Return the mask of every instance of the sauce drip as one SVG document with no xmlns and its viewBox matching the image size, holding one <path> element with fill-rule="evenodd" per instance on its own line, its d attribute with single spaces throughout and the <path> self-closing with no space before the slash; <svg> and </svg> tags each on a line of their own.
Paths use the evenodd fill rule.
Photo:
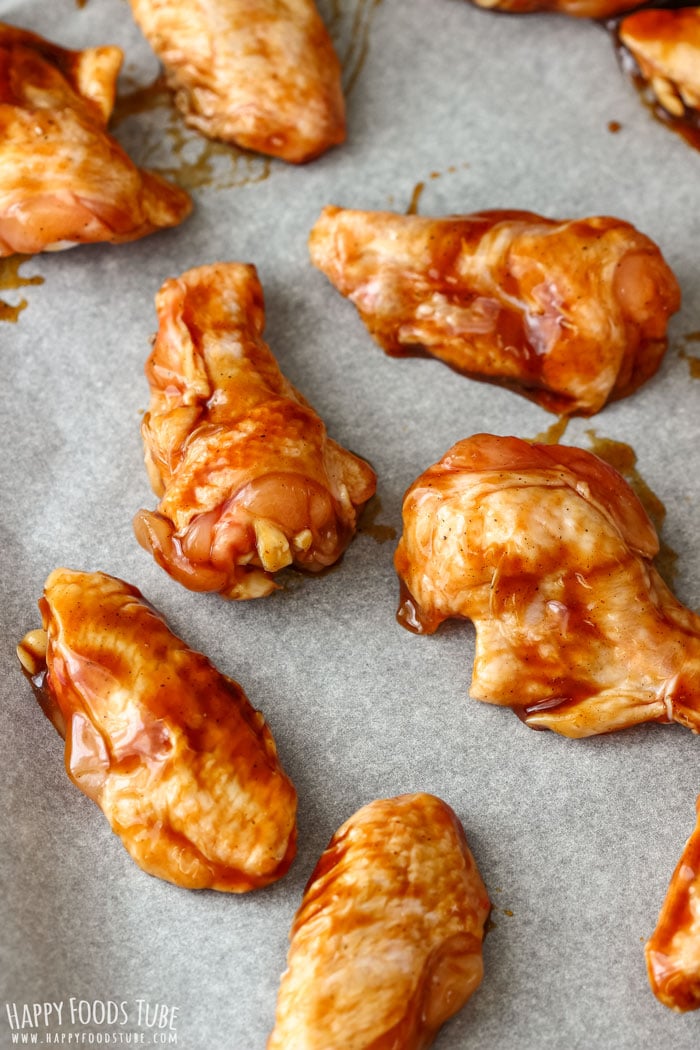
<svg viewBox="0 0 700 1050">
<path fill-rule="evenodd" d="M 536 442 L 546 444 L 558 444 L 565 433 L 569 423 L 570 417 L 566 415 L 562 415 L 545 430 L 536 435 L 534 439 Z"/>
<path fill-rule="evenodd" d="M 169 156 L 163 152 L 162 125 L 144 129 L 144 143 L 138 163 L 174 181 L 187 190 L 209 187 L 220 189 L 236 188 L 264 181 L 272 173 L 271 160 L 227 143 L 207 139 L 186 127 L 168 89 L 164 75 L 160 74 L 149 84 L 136 86 L 117 99 L 112 118 L 112 128 L 131 118 L 160 110 L 165 111 L 165 131 Z"/>
<path fill-rule="evenodd" d="M 20 268 L 33 257 L 17 254 L 0 259 L 0 291 L 14 290 L 31 285 L 39 285 L 44 283 L 44 277 L 37 275 L 26 277 L 20 274 Z M 11 305 L 0 298 L 0 321 L 14 323 L 18 321 L 19 315 L 28 305 L 27 300 L 23 298 L 17 305 Z"/>
<path fill-rule="evenodd" d="M 678 555 L 660 536 L 666 513 L 665 505 L 653 492 L 641 476 L 637 468 L 637 457 L 632 447 L 622 442 L 598 436 L 595 430 L 591 429 L 586 431 L 589 438 L 592 451 L 616 470 L 625 478 L 639 499 L 659 534 L 660 542 L 660 550 L 655 560 L 655 564 L 662 577 L 669 583 L 676 577 Z"/>
<path fill-rule="evenodd" d="M 406 215 L 413 215 L 418 214 L 418 209 L 420 198 L 425 188 L 425 183 L 421 181 L 414 186 L 410 202 L 406 210 Z"/>
<path fill-rule="evenodd" d="M 679 356 L 688 363 L 689 371 L 692 378 L 696 379 L 700 378 L 700 357 L 689 352 L 688 345 L 691 344 L 700 343 L 700 332 L 692 332 L 682 336 L 683 344 L 679 350 Z"/>
<path fill-rule="evenodd" d="M 382 507 L 381 503 L 377 497 L 373 497 L 366 506 L 363 512 L 358 528 L 358 532 L 368 535 L 373 539 L 380 544 L 395 540 L 397 536 L 397 530 L 392 526 L 380 523 L 377 520 L 382 511 Z"/>
</svg>

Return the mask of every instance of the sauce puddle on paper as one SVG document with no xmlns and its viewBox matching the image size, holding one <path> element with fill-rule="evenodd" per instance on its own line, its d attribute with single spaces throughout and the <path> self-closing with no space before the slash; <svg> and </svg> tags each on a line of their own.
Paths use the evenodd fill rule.
<svg viewBox="0 0 700 1050">
<path fill-rule="evenodd" d="M 15 254 L 11 256 L 0 259 L 0 292 L 17 289 L 31 285 L 39 285 L 44 283 L 44 277 L 37 275 L 26 277 L 19 273 L 20 267 L 30 260 L 33 256 Z M 0 322 L 17 323 L 20 314 L 29 304 L 23 297 L 17 305 L 13 305 L 0 298 Z"/>
</svg>

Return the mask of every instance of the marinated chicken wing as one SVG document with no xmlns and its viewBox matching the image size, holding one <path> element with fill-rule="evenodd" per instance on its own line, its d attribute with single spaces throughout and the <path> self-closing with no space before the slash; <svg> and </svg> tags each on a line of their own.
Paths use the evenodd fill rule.
<svg viewBox="0 0 700 1050">
<path fill-rule="evenodd" d="M 556 414 L 593 414 L 609 400 L 628 395 L 656 372 L 667 345 L 666 320 L 681 305 L 678 284 L 655 244 L 628 224 L 613 218 L 593 218 L 559 223 L 527 212 L 493 211 L 438 219 L 387 212 L 366 212 L 327 207 L 310 233 L 311 260 L 357 308 L 370 333 L 389 355 L 402 356 L 423 350 L 470 377 L 495 382 L 515 390 Z"/>
<path fill-rule="evenodd" d="M 639 501 L 619 474 L 592 454 L 576 448 L 534 444 L 515 438 L 481 434 L 459 442 L 407 490 L 403 506 L 404 528 L 394 561 L 405 591 L 399 613 L 400 623 L 419 633 L 432 633 L 447 617 L 468 617 L 476 626 L 476 650 L 470 695 L 474 698 L 514 708 L 531 728 L 548 728 L 569 737 L 583 737 L 646 722 L 677 722 L 700 732 L 700 617 L 678 603 L 651 563 L 659 548 L 658 538 Z"/>
<path fill-rule="evenodd" d="M 167 79 L 187 123 L 210 138 L 220 139 L 294 163 L 306 162 L 345 139 L 345 109 L 340 77 L 341 69 L 333 44 L 312 0 L 130 0 L 134 16 L 165 68 Z"/>
<path fill-rule="evenodd" d="M 103 241 L 117 243 L 137 239 L 161 228 L 177 225 L 189 214 L 192 205 L 188 194 L 154 174 L 138 168 L 105 130 L 114 105 L 115 85 L 123 54 L 117 47 L 102 47 L 78 51 L 65 50 L 29 32 L 0 23 L 0 257 L 17 253 L 32 253 L 69 247 L 79 243 Z"/>
<path fill-rule="evenodd" d="M 266 1047 L 272 1050 L 426 1050 L 443 1023 L 463 1006 L 482 980 L 482 939 L 490 902 L 460 824 L 452 809 L 434 795 L 416 794 L 372 802 L 358 811 L 336 832 L 312 874 L 292 927 L 287 969 L 281 980 L 275 1027 Z"/>
<path fill-rule="evenodd" d="M 183 887 L 241 892 L 270 883 L 285 874 L 294 856 L 296 839 L 296 792 L 278 762 L 275 744 L 262 715 L 251 706 L 242 689 L 178 639 L 134 587 L 105 574 L 56 569 L 49 577 L 40 603 L 44 630 L 30 631 L 18 648 L 19 659 L 39 690 L 42 706 L 66 740 L 65 762 L 70 780 L 99 805 L 135 862 L 147 872 Z"/>
<path fill-rule="evenodd" d="M 643 77 L 649 84 L 659 102 L 672 117 L 683 118 L 690 111 L 700 111 L 700 7 L 669 10 L 648 9 L 637 12 L 624 19 L 619 26 L 619 40 L 634 58 Z"/>
<path fill-rule="evenodd" d="M 152 488 L 162 498 L 156 514 L 142 509 L 133 522 L 138 540 L 170 574 L 191 590 L 216 591 L 235 599 L 263 596 L 275 589 L 274 574 L 289 564 L 315 573 L 337 561 L 353 536 L 359 511 L 375 491 L 376 478 L 370 466 L 329 439 L 323 422 L 282 374 L 263 337 L 264 313 L 262 290 L 253 265 L 230 263 L 199 267 L 165 283 L 156 300 L 160 329 L 146 369 L 153 397 L 142 427 Z"/>
<path fill-rule="evenodd" d="M 672 878 L 656 929 L 647 943 L 645 950 L 649 980 L 655 995 L 665 1005 L 679 1012 L 700 1008 L 700 796 L 697 801 L 698 820 L 694 831 L 688 840 Z"/>
<path fill-rule="evenodd" d="M 517 14 L 548 11 L 557 12 L 576 17 L 598 19 L 609 18 L 639 6 L 641 0 L 473 0 L 479 7 L 497 10 Z"/>
</svg>

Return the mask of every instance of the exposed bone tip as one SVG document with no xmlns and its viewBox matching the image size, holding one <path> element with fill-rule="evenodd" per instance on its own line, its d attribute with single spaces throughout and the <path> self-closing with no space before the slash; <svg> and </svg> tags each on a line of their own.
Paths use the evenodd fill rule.
<svg viewBox="0 0 700 1050">
<path fill-rule="evenodd" d="M 17 656 L 24 670 L 32 677 L 36 675 L 45 668 L 48 638 L 45 630 L 39 628 L 28 632 L 16 648 Z"/>
<path fill-rule="evenodd" d="M 254 527 L 256 542 L 256 548 L 263 568 L 268 572 L 276 572 L 292 563 L 293 557 L 287 538 L 280 528 L 268 519 L 259 518 L 254 521 Z"/>
</svg>

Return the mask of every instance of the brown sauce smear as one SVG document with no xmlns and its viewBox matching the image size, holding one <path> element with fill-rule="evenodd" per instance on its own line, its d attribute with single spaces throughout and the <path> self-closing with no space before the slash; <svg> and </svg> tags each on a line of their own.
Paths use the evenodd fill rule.
<svg viewBox="0 0 700 1050">
<path fill-rule="evenodd" d="M 397 536 L 397 528 L 376 521 L 382 512 L 382 504 L 375 495 L 367 504 L 362 514 L 358 527 L 358 533 L 366 534 L 380 544 L 395 540 Z"/>
<path fill-rule="evenodd" d="M 328 29 L 336 40 L 336 45 L 343 70 L 343 92 L 347 97 L 354 87 L 363 69 L 369 50 L 371 28 L 375 13 L 383 0 L 355 0 L 348 42 L 343 48 L 342 40 L 344 36 L 339 0 L 334 0 L 332 18 Z"/>
<path fill-rule="evenodd" d="M 37 275 L 26 277 L 22 276 L 19 271 L 22 265 L 30 260 L 32 256 L 16 254 L 5 258 L 0 259 L 0 291 L 14 290 L 31 285 L 39 285 L 44 283 L 44 277 Z M 0 299 L 0 322 L 16 323 L 21 312 L 28 306 L 27 299 L 21 299 L 17 305 L 13 305 Z"/>
<path fill-rule="evenodd" d="M 688 363 L 689 371 L 692 378 L 696 379 L 700 378 L 700 357 L 690 352 L 689 347 L 694 344 L 700 344 L 700 331 L 688 333 L 681 337 L 682 344 L 679 350 L 679 356 Z"/>
<path fill-rule="evenodd" d="M 270 175 L 272 167 L 270 158 L 249 152 L 227 143 L 210 140 L 187 128 L 181 115 L 175 106 L 164 76 L 160 74 L 150 84 L 137 86 L 117 98 L 111 123 L 113 128 L 133 117 L 163 109 L 165 118 L 165 134 L 172 160 L 170 164 L 163 162 L 163 136 L 161 128 L 144 131 L 145 145 L 138 163 L 174 181 L 187 190 L 209 187 L 220 189 L 236 188 L 264 181 Z"/>
<path fill-rule="evenodd" d="M 565 433 L 570 420 L 570 416 L 562 415 L 544 431 L 536 435 L 533 441 L 544 444 L 558 444 Z"/>
<path fill-rule="evenodd" d="M 624 477 L 639 499 L 659 534 L 660 542 L 660 550 L 655 560 L 656 567 L 666 582 L 670 584 L 676 576 L 678 555 L 661 537 L 661 531 L 666 515 L 665 505 L 653 492 L 641 476 L 637 468 L 637 457 L 632 447 L 625 443 L 599 436 L 593 428 L 586 431 L 589 438 L 592 452 L 611 466 Z"/>
</svg>

